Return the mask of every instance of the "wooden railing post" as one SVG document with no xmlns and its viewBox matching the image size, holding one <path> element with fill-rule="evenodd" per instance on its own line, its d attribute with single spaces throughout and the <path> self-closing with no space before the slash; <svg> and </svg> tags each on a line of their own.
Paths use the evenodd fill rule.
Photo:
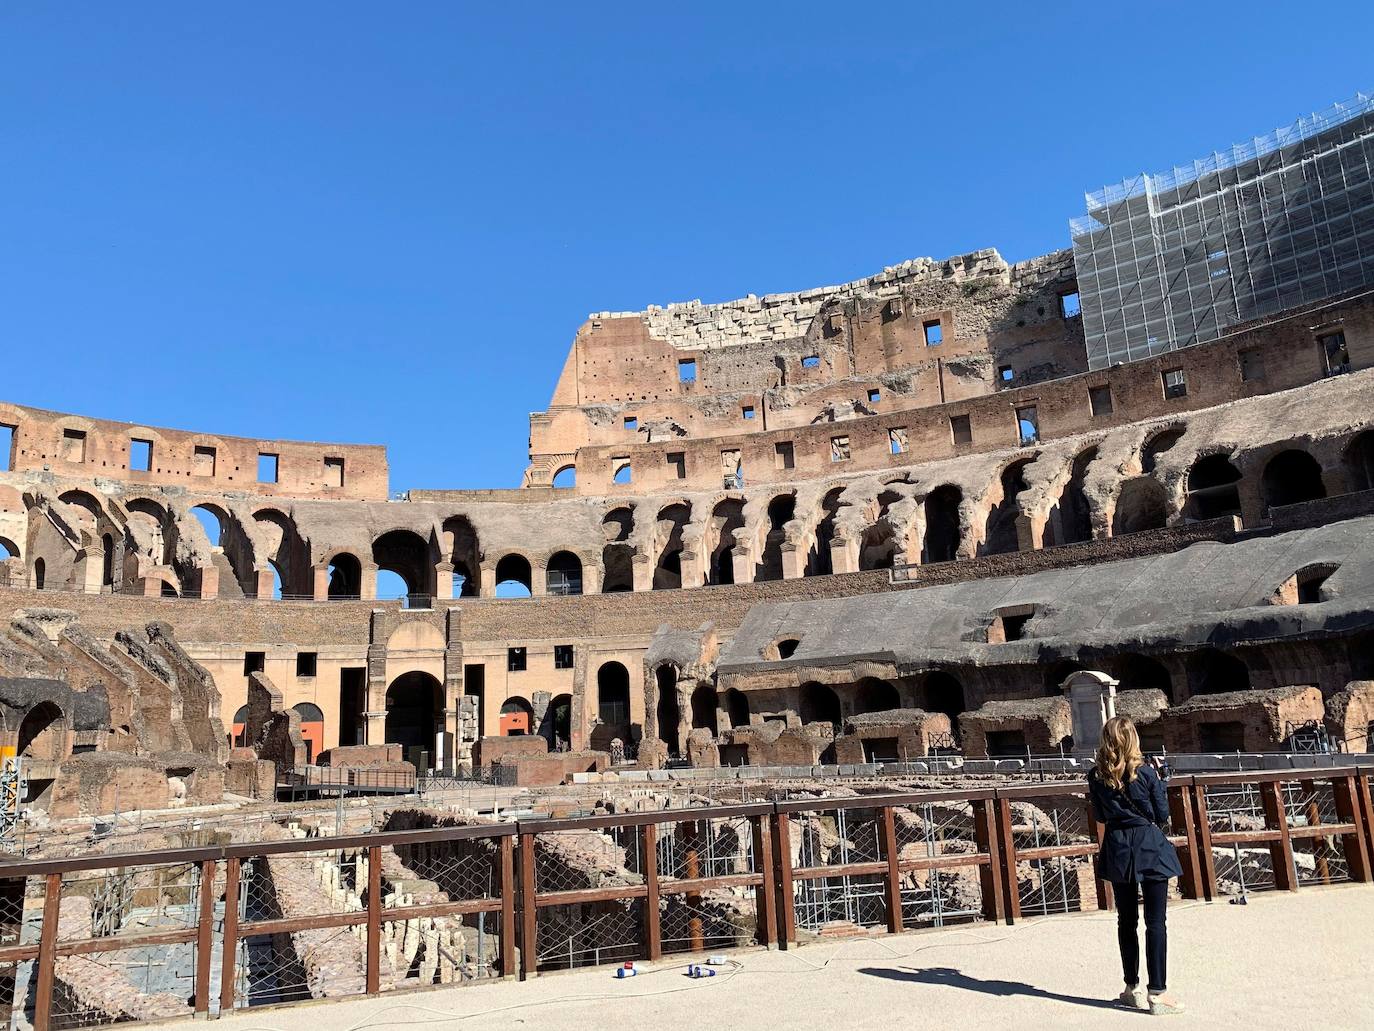
<svg viewBox="0 0 1374 1031">
<path fill-rule="evenodd" d="M 36 961 L 37 981 L 34 1019 L 33 1024 L 35 1031 L 50 1031 L 55 971 L 55 951 L 59 928 L 62 879 L 61 873 L 49 873 L 46 878 L 43 913 L 38 956 Z"/>
<path fill-rule="evenodd" d="M 199 903 L 196 950 L 196 967 L 194 1001 L 194 1011 L 198 1014 L 208 1014 L 210 999 L 210 979 L 213 942 L 214 880 L 217 863 L 213 860 L 204 860 L 200 866 Z"/>
<path fill-rule="evenodd" d="M 1285 807 L 1283 801 L 1280 783 L 1274 779 L 1260 784 L 1260 792 L 1265 815 L 1267 829 L 1279 831 L 1278 839 L 1269 844 L 1276 889 L 1292 891 L 1297 889 L 1292 846 Z"/>
<path fill-rule="evenodd" d="M 366 994 L 373 995 L 380 992 L 380 959 L 382 928 L 381 923 L 382 900 L 381 895 L 381 848 L 375 845 L 368 848 L 368 859 L 366 945 Z"/>
<path fill-rule="evenodd" d="M 1014 924 L 1015 920 L 1021 918 L 1021 909 L 1019 893 L 1019 885 L 1016 868 L 1016 850 L 1011 817 L 1010 800 L 998 796 L 997 801 L 997 823 L 1001 846 L 1003 866 L 1003 880 L 1006 920 L 1008 925 Z"/>
<path fill-rule="evenodd" d="M 973 803 L 975 844 L 979 851 L 989 857 L 987 864 L 979 866 L 979 875 L 984 919 L 994 922 L 1004 921 L 1006 912 L 1004 894 L 1004 869 L 1002 863 L 1002 850 L 997 829 L 996 798 L 986 798 Z"/>
<path fill-rule="evenodd" d="M 1366 837 L 1368 832 L 1358 800 L 1357 775 L 1347 774 L 1333 778 L 1332 787 L 1338 822 L 1354 824 L 1355 833 L 1342 836 L 1342 846 L 1352 881 L 1369 882 L 1372 876 L 1369 847 Z"/>
<path fill-rule="evenodd" d="M 534 975 L 537 968 L 536 950 L 537 946 L 535 834 L 521 833 L 519 853 L 521 924 L 520 944 L 521 954 L 521 980 Z"/>
<path fill-rule="evenodd" d="M 1367 769 L 1362 768 L 1355 777 L 1356 802 L 1364 828 L 1366 843 L 1372 864 L 1374 864 L 1374 773 Z"/>
<path fill-rule="evenodd" d="M 761 814 L 750 817 L 755 867 L 762 880 L 756 891 L 755 900 L 759 944 L 775 948 L 778 943 L 778 934 L 776 914 L 777 893 L 775 860 L 773 855 L 772 836 L 766 824 L 767 817 Z"/>
<path fill-rule="evenodd" d="M 881 808 L 881 830 L 884 857 L 887 864 L 885 883 L 885 900 L 887 908 L 888 926 L 889 933 L 897 934 L 903 930 L 903 921 L 899 859 L 899 852 L 895 830 L 895 818 L 892 806 L 886 805 Z"/>
<path fill-rule="evenodd" d="M 1169 783 L 1167 794 L 1173 828 L 1182 832 L 1184 843 L 1180 857 L 1183 873 L 1180 879 L 1180 891 L 1185 899 L 1199 899 L 1203 897 L 1200 858 L 1200 846 L 1196 830 L 1196 822 L 1191 799 L 1192 784 L 1188 783 Z"/>
<path fill-rule="evenodd" d="M 235 856 L 226 859 L 225 902 L 222 939 L 220 1011 L 224 1016 L 232 1012 L 235 1004 L 237 971 L 236 965 L 239 935 L 239 901 L 241 860 Z"/>
<path fill-rule="evenodd" d="M 514 835 L 501 836 L 499 845 L 501 902 L 500 921 L 500 964 L 503 978 L 509 979 L 517 976 L 516 961 L 516 935 L 517 889 L 514 866 Z"/>
<path fill-rule="evenodd" d="M 792 862 L 790 838 L 790 822 L 786 813 L 776 812 L 771 817 L 773 848 L 777 871 L 777 882 L 779 945 L 785 949 L 796 941 L 796 918 L 792 871 Z"/>
<path fill-rule="evenodd" d="M 1217 882 L 1210 821 L 1205 783 L 1201 784 L 1195 780 L 1190 791 L 1196 829 L 1196 838 L 1199 852 L 1198 863 L 1201 880 L 1201 890 L 1205 901 L 1212 901 L 1216 893 Z"/>
<path fill-rule="evenodd" d="M 644 926 L 646 958 L 651 961 L 657 961 L 662 955 L 661 931 L 659 906 L 660 890 L 657 857 L 657 826 L 651 823 L 642 825 L 641 832 L 642 866 L 647 893 L 644 904 Z"/>
<path fill-rule="evenodd" d="M 1094 884 L 1097 903 L 1099 910 L 1111 910 L 1114 906 L 1113 890 L 1111 884 L 1100 876 L 1098 863 L 1096 855 L 1092 857 L 1094 872 Z M 1097 820 L 1092 810 L 1090 802 L 1085 797 L 1085 803 L 1088 808 L 1087 818 L 1090 830 L 1090 837 L 1100 853 L 1106 832 L 1104 824 Z"/>
</svg>

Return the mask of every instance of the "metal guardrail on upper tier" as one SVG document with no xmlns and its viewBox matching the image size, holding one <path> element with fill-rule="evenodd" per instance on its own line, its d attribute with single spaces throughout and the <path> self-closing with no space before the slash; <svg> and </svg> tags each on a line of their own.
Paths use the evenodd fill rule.
<svg viewBox="0 0 1374 1031">
<path fill-rule="evenodd" d="M 761 945 L 789 946 L 805 936 L 835 929 L 897 931 L 975 920 L 1004 921 L 1112 906 L 1111 887 L 1096 877 L 1092 862 L 1102 836 L 1079 781 L 837 798 L 816 798 L 566 819 L 538 819 L 74 858 L 0 863 L 0 1005 L 11 1026 L 50 1028 L 212 1013 L 308 998 L 333 998 L 442 983 L 532 975 L 554 969 Z M 1170 833 L 1182 860 L 1181 896 L 1200 899 L 1345 881 L 1371 882 L 1374 818 L 1369 769 L 1343 768 L 1177 777 L 1169 782 Z M 94 910 L 117 880 L 120 906 Z"/>
</svg>

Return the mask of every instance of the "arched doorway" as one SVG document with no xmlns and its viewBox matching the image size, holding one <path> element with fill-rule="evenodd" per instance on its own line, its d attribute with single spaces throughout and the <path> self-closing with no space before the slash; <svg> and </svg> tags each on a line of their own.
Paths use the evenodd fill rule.
<svg viewBox="0 0 1374 1031">
<path fill-rule="evenodd" d="M 429 543 L 417 533 L 409 530 L 398 529 L 382 534 L 373 544 L 373 560 L 380 572 L 392 572 L 403 581 L 407 605 L 422 606 L 434 595 L 435 556 Z"/>
<path fill-rule="evenodd" d="M 1098 446 L 1092 446 L 1080 453 L 1072 462 L 1070 476 L 1058 500 L 1058 533 L 1054 532 L 1053 520 L 1046 530 L 1046 545 L 1079 543 L 1090 540 L 1093 535 L 1090 504 L 1085 491 L 1085 484 L 1088 467 L 1098 455 Z"/>
<path fill-rule="evenodd" d="M 1121 536 L 1152 529 L 1165 528 L 1169 513 L 1168 498 L 1162 485 L 1151 476 L 1140 476 L 1124 482 L 1119 492 L 1112 520 L 1112 536 Z"/>
<path fill-rule="evenodd" d="M 924 501 L 924 510 L 926 522 L 923 562 L 928 564 L 955 560 L 962 537 L 960 509 L 962 502 L 962 491 L 956 486 L 944 485 L 931 492 Z"/>
<path fill-rule="evenodd" d="M 500 710 L 499 730 L 501 736 L 524 736 L 530 734 L 533 717 L 533 708 L 529 701 L 519 696 L 512 696 L 503 703 Z"/>
<path fill-rule="evenodd" d="M 670 756 L 675 757 L 681 754 L 680 723 L 681 719 L 678 699 L 677 670 L 670 665 L 662 665 L 655 670 L 657 693 L 656 713 L 658 725 L 658 738 L 667 748 Z"/>
<path fill-rule="evenodd" d="M 1209 519 L 1241 512 L 1238 484 L 1241 479 L 1241 474 L 1230 461 L 1228 454 L 1214 454 L 1199 459 L 1190 469 L 1187 480 L 1188 503 L 1191 515 L 1197 519 Z"/>
<path fill-rule="evenodd" d="M 532 596 L 532 574 L 530 562 L 523 556 L 517 553 L 511 553 L 503 557 L 497 564 L 495 571 L 496 586 L 494 595 L 499 598 L 527 598 Z"/>
<path fill-rule="evenodd" d="M 837 518 L 844 489 L 839 486 L 828 491 L 822 500 L 820 508 L 820 517 L 815 529 L 815 539 L 812 548 L 808 551 L 806 567 L 804 571 L 804 576 L 827 575 L 833 573 L 833 564 L 831 546 L 834 539 Z"/>
<path fill-rule="evenodd" d="M 957 737 L 959 716 L 966 711 L 965 689 L 958 679 L 948 672 L 934 671 L 926 676 L 923 683 L 923 707 L 930 712 L 939 712 L 949 717 L 953 734 Z"/>
<path fill-rule="evenodd" d="M 1349 489 L 1354 492 L 1374 489 L 1374 430 L 1365 430 L 1353 438 L 1347 446 L 1343 454 L 1343 460 L 1346 470 Z"/>
<path fill-rule="evenodd" d="M 685 503 L 676 503 L 665 507 L 659 512 L 657 522 L 658 537 L 663 543 L 658 556 L 652 584 L 653 589 L 676 589 L 683 586 L 681 555 L 683 548 L 683 533 L 690 520 L 691 514 L 690 506 Z"/>
<path fill-rule="evenodd" d="M 597 673 L 597 725 L 592 734 L 591 747 L 602 750 L 608 749 L 611 741 L 617 739 L 628 745 L 630 732 L 630 677 L 627 668 L 618 661 L 607 661 L 600 666 Z"/>
<path fill-rule="evenodd" d="M 292 707 L 300 718 L 300 731 L 306 747 L 308 764 L 313 764 L 316 758 L 324 749 L 324 714 L 318 706 L 310 702 L 301 702 Z"/>
<path fill-rule="evenodd" d="M 731 688 L 725 692 L 725 709 L 732 728 L 744 727 L 750 725 L 751 715 L 749 702 L 746 694 L 735 688 Z"/>
<path fill-rule="evenodd" d="M 359 599 L 361 592 L 361 561 L 355 556 L 345 551 L 334 556 L 328 564 L 328 590 L 327 597 L 331 600 Z"/>
<path fill-rule="evenodd" d="M 816 682 L 808 682 L 801 685 L 799 692 L 799 715 L 803 724 L 814 723 L 827 723 L 838 728 L 842 721 L 841 706 L 840 701 L 834 690 L 827 686 Z"/>
<path fill-rule="evenodd" d="M 565 550 L 557 552 L 549 559 L 546 577 L 546 592 L 551 595 L 579 595 L 583 593 L 583 569 L 581 560 L 573 553 Z"/>
<path fill-rule="evenodd" d="M 695 689 L 690 698 L 693 729 L 707 729 L 714 737 L 718 732 L 717 709 L 718 700 L 716 690 L 708 685 L 702 685 Z"/>
<path fill-rule="evenodd" d="M 1190 694 L 1215 694 L 1249 689 L 1250 685 L 1249 670 L 1245 663 L 1235 656 L 1213 649 L 1206 649 L 1189 657 L 1186 663 Z"/>
<path fill-rule="evenodd" d="M 1261 478 L 1261 490 L 1266 512 L 1271 508 L 1301 503 L 1326 497 L 1320 464 L 1307 452 L 1297 449 L 1288 449 L 1274 456 L 1266 465 Z"/>
<path fill-rule="evenodd" d="M 52 701 L 43 701 L 32 707 L 21 721 L 18 732 L 17 753 L 20 757 L 56 761 L 65 759 L 66 733 L 66 722 L 60 708 Z"/>
<path fill-rule="evenodd" d="M 1136 653 L 1126 653 L 1119 656 L 1116 663 L 1117 677 L 1122 691 L 1129 690 L 1157 689 L 1163 691 L 1167 697 L 1172 697 L 1172 679 L 1167 668 L 1156 659 Z"/>
<path fill-rule="evenodd" d="M 1020 533 L 1018 529 L 1018 521 L 1022 515 L 1019 496 L 1029 488 L 1025 477 L 1026 469 L 1036 459 L 1032 457 L 1015 461 L 1008 465 L 1001 475 L 1002 500 L 989 511 L 986 523 L 984 544 L 981 550 L 985 554 L 999 554 L 1017 551 L 1020 547 Z"/>
<path fill-rule="evenodd" d="M 37 558 L 34 563 L 34 587 L 38 590 L 43 590 L 45 586 L 46 576 L 46 567 L 44 558 Z"/>
<path fill-rule="evenodd" d="M 545 713 L 541 726 L 541 735 L 548 739 L 550 751 L 564 751 L 571 748 L 572 699 L 570 694 L 561 694 L 551 699 Z"/>
<path fill-rule="evenodd" d="M 853 712 L 857 714 L 888 711 L 901 708 L 900 696 L 896 688 L 886 681 L 876 678 L 863 678 L 855 686 L 853 696 Z"/>
<path fill-rule="evenodd" d="M 433 767 L 437 754 L 437 736 L 442 731 L 443 687 L 433 675 L 419 671 L 412 671 L 397 677 L 388 688 L 385 701 L 385 742 L 401 744 L 404 758 L 422 771 Z"/>
</svg>

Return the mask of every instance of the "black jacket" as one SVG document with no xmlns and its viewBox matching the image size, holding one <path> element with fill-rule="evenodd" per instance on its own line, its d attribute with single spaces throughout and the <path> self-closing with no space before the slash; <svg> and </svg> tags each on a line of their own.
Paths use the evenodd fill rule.
<svg viewBox="0 0 1374 1031">
<path fill-rule="evenodd" d="M 1114 883 L 1166 879 L 1182 875 L 1182 868 L 1174 848 L 1160 829 L 1168 825 L 1170 817 L 1164 785 L 1152 767 L 1145 765 L 1138 769 L 1136 777 L 1119 791 L 1108 786 L 1097 777 L 1095 769 L 1088 774 L 1090 797 L 1096 819 L 1105 825 L 1106 830 L 1098 858 L 1098 869 L 1100 877 Z"/>
</svg>

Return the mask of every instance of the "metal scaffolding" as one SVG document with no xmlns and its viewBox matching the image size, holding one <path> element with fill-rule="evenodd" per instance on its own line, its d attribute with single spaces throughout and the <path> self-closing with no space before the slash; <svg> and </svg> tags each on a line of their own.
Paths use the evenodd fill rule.
<svg viewBox="0 0 1374 1031">
<path fill-rule="evenodd" d="M 1374 96 L 1358 93 L 1354 99 L 1188 165 L 1155 175 L 1142 174 L 1086 196 L 1087 214 L 1070 222 L 1090 368 L 1095 369 L 1148 357 L 1217 338 L 1232 326 L 1374 284 Z"/>
</svg>

